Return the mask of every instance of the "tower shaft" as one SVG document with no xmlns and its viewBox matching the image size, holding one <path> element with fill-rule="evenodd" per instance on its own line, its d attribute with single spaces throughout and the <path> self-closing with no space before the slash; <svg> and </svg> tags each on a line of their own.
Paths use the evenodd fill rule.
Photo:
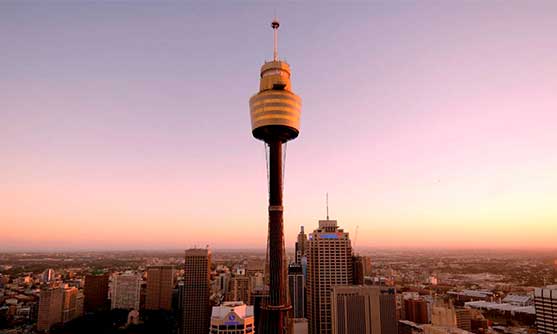
<svg viewBox="0 0 557 334">
<path fill-rule="evenodd" d="M 287 296 L 284 242 L 283 224 L 282 185 L 283 178 L 282 143 L 280 139 L 276 139 L 267 141 L 269 148 L 269 219 L 268 223 L 269 245 L 269 298 L 262 308 L 262 326 L 264 333 L 277 334 L 285 334 L 287 329 L 287 317 L 290 307 Z"/>
<path fill-rule="evenodd" d="M 283 169 L 282 154 L 282 143 L 278 140 L 269 141 L 270 154 L 269 158 L 269 224 L 268 228 L 269 236 L 269 256 L 270 282 L 271 286 L 270 295 L 270 304 L 278 306 L 286 303 L 286 286 L 284 280 L 286 269 L 284 266 L 284 246 L 283 223 L 283 203 L 282 199 L 283 177 L 282 173 Z"/>
</svg>

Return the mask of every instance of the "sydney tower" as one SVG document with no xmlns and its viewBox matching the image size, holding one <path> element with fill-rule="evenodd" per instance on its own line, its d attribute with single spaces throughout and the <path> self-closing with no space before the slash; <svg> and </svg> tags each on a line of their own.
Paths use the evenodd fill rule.
<svg viewBox="0 0 557 334">
<path fill-rule="evenodd" d="M 288 312 L 291 307 L 288 299 L 287 288 L 283 225 L 283 144 L 297 137 L 299 133 L 301 106 L 301 98 L 292 92 L 290 77 L 291 73 L 289 65 L 284 61 L 279 60 L 277 43 L 279 23 L 275 18 L 271 25 L 274 31 L 274 56 L 272 61 L 266 62 L 261 67 L 259 92 L 249 100 L 253 136 L 258 139 L 264 141 L 269 150 L 268 160 L 269 203 L 268 212 L 269 216 L 268 227 L 268 245 L 269 297 L 262 307 L 259 327 L 265 334 L 286 334 Z"/>
</svg>

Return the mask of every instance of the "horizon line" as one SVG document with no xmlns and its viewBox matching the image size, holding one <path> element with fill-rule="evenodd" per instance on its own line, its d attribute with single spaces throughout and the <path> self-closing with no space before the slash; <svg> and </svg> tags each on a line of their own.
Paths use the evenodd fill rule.
<svg viewBox="0 0 557 334">
<path fill-rule="evenodd" d="M 557 247 L 453 247 L 427 247 L 423 246 L 391 247 L 380 247 L 368 246 L 364 247 L 353 248 L 354 253 L 365 251 L 394 251 L 398 250 L 405 251 L 437 251 L 441 250 L 448 251 L 499 251 L 514 252 L 518 251 L 541 252 L 557 252 Z M 135 248 L 132 247 L 128 248 L 39 248 L 20 249 L 16 248 L 8 249 L 0 249 L 0 254 L 17 253 L 51 253 L 62 252 L 75 253 L 92 252 L 96 253 L 111 252 L 163 252 L 167 253 L 172 252 L 183 252 L 188 249 L 196 248 L 197 247 L 177 248 Z M 266 248 L 256 247 L 223 247 L 215 248 L 207 247 L 212 251 L 230 251 L 239 252 L 246 251 L 265 252 Z M 294 247 L 287 247 L 285 251 L 294 251 Z"/>
</svg>

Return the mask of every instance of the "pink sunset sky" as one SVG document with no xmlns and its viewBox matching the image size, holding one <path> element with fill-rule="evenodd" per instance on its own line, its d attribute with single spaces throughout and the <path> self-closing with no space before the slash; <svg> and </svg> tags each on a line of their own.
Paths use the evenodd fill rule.
<svg viewBox="0 0 557 334">
<path fill-rule="evenodd" d="M 276 9 L 281 22 L 279 54 L 292 66 L 293 90 L 303 98 L 301 137 L 288 144 L 285 183 L 285 230 L 287 247 L 292 247 L 301 224 L 310 232 L 325 215 L 325 193 L 329 192 L 331 217 L 352 234 L 359 225 L 358 247 L 556 248 L 557 233 L 557 2 L 473 2 L 391 2 L 354 5 L 253 5 L 167 3 L 159 5 L 142 3 L 0 4 L 0 251 L 44 249 L 180 249 L 208 244 L 215 248 L 265 248 L 267 229 L 267 185 L 263 144 L 251 136 L 247 99 L 258 90 L 259 66 L 272 57 L 272 31 L 269 24 Z"/>
</svg>

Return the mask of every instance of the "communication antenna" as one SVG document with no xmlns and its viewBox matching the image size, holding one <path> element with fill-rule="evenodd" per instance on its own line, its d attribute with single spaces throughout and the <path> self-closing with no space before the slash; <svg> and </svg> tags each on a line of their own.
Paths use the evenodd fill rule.
<svg viewBox="0 0 557 334">
<path fill-rule="evenodd" d="M 355 230 L 354 243 L 354 248 L 353 246 L 354 250 L 355 250 L 358 238 L 359 225 L 357 225 Z"/>
<path fill-rule="evenodd" d="M 273 59 L 274 61 L 278 61 L 278 29 L 280 25 L 276 15 L 271 24 L 272 27 L 274 32 L 274 48 Z"/>
<path fill-rule="evenodd" d="M 326 220 L 329 220 L 329 212 L 328 197 L 328 193 L 326 193 Z"/>
</svg>

